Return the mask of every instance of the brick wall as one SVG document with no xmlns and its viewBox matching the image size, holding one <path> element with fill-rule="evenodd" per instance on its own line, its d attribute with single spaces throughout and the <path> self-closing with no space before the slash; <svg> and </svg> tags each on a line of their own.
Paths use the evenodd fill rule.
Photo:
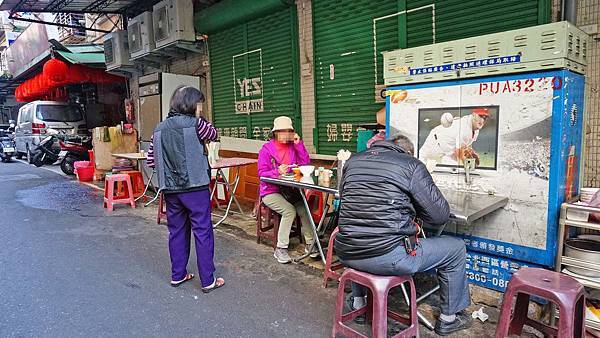
<svg viewBox="0 0 600 338">
<path fill-rule="evenodd" d="M 314 87 L 313 56 L 313 48 L 312 7 L 311 0 L 296 0 L 298 16 L 299 47 L 300 65 L 300 86 L 301 92 L 300 96 L 301 102 L 302 130 L 303 138 L 309 152 L 314 153 L 316 148 L 314 143 L 313 130 L 316 125 Z"/>
<path fill-rule="evenodd" d="M 584 186 L 600 187 L 600 72 L 600 0 L 579 0 L 577 6 L 577 26 L 582 29 L 591 34 L 590 42 L 588 46 L 588 66 L 586 76 L 585 108 L 586 124 L 584 127 L 584 147 L 582 167 L 583 171 L 582 184 Z M 560 0 L 553 0 L 553 4 L 552 21 L 560 21 L 561 15 Z"/>
<path fill-rule="evenodd" d="M 591 35 L 590 43 L 588 49 L 588 65 L 586 77 L 586 94 L 585 107 L 588 124 L 585 129 L 585 151 L 583 167 L 584 171 L 583 186 L 589 186 L 600 187 L 600 31 L 600 0 L 580 0 L 578 4 L 577 25 L 581 28 L 589 32 L 595 31 L 597 33 Z"/>
</svg>

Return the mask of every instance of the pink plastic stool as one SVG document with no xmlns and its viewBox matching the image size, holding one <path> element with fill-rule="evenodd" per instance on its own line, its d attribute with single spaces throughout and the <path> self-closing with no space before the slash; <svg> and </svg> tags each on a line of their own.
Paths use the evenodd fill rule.
<svg viewBox="0 0 600 338">
<path fill-rule="evenodd" d="M 114 204 L 130 204 L 132 208 L 135 208 L 135 204 L 133 192 L 131 179 L 129 175 L 125 174 L 114 174 L 112 175 L 106 176 L 105 180 L 104 199 L 103 207 L 108 209 L 108 211 L 113 211 Z M 127 196 L 115 196 L 115 183 L 119 182 L 123 182 L 126 186 L 127 192 Z"/>
<path fill-rule="evenodd" d="M 375 338 L 387 337 L 387 329 L 388 331 L 387 319 L 390 318 L 409 326 L 392 338 L 407 337 L 419 337 L 418 324 L 416 294 L 414 283 L 411 276 L 379 276 L 357 271 L 348 267 L 341 276 L 336 301 L 336 310 L 332 332 L 332 336 L 336 338 L 336 334 L 341 334 L 348 337 L 367 337 L 344 324 L 344 322 L 352 320 L 358 316 L 367 313 L 367 321 L 372 321 L 372 337 Z M 344 315 L 343 313 L 345 296 L 344 294 L 345 284 L 350 281 L 355 282 L 368 288 L 367 306 Z M 401 285 L 408 282 L 410 286 L 410 318 L 403 317 L 399 314 L 388 309 L 388 296 L 390 289 Z"/>
<path fill-rule="evenodd" d="M 341 273 L 340 273 L 335 270 L 339 270 L 343 268 L 343 266 L 340 262 L 332 263 L 333 258 L 333 254 L 334 242 L 339 230 L 337 226 L 332 233 L 330 237 L 328 251 L 327 249 L 326 261 L 324 271 L 324 278 L 323 287 L 326 288 L 329 280 L 334 280 L 339 281 L 340 277 L 341 277 Z"/>
<path fill-rule="evenodd" d="M 495 334 L 495 338 L 504 338 L 510 335 L 522 335 L 523 326 L 527 325 L 543 333 L 560 337 L 583 337 L 585 331 L 584 327 L 585 317 L 585 303 L 584 288 L 578 281 L 566 275 L 538 268 L 522 268 L 513 274 L 504 295 L 499 322 Z M 545 324 L 527 317 L 530 294 L 549 300 L 559 306 L 560 317 L 558 323 L 558 328 L 551 327 Z M 514 310 L 511 317 L 511 311 L 515 295 L 517 299 Z"/>
</svg>

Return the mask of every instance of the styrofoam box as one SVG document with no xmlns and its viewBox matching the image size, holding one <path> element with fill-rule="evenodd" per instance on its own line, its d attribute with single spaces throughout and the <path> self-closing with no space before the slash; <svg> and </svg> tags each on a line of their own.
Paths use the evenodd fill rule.
<svg viewBox="0 0 600 338">
<path fill-rule="evenodd" d="M 574 221 L 576 221 L 587 222 L 589 218 L 589 212 L 570 209 L 567 209 L 567 219 Z M 578 202 L 577 205 L 586 205 L 588 204 L 584 203 Z"/>
</svg>

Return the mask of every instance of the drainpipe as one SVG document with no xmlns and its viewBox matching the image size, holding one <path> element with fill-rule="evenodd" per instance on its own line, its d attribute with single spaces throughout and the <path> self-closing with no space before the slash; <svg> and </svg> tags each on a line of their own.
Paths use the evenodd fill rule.
<svg viewBox="0 0 600 338">
<path fill-rule="evenodd" d="M 562 7 L 562 19 L 567 21 L 574 25 L 577 25 L 577 0 L 563 0 Z"/>
</svg>

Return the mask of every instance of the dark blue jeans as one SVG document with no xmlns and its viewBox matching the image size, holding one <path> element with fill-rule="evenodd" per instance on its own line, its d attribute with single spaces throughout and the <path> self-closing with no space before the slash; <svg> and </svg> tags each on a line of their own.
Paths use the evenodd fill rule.
<svg viewBox="0 0 600 338">
<path fill-rule="evenodd" d="M 466 262 L 466 250 L 464 242 L 460 239 L 447 236 L 442 236 L 420 240 L 415 257 L 408 254 L 403 246 L 399 246 L 389 253 L 375 257 L 357 260 L 342 260 L 343 264 L 356 270 L 362 271 L 377 275 L 389 276 L 398 275 L 412 275 L 418 272 L 423 272 L 437 268 L 438 281 L 440 286 L 441 312 L 446 315 L 452 315 L 470 306 L 470 293 L 465 270 Z M 353 296 L 361 297 L 366 295 L 366 288 L 358 284 L 353 283 Z"/>
</svg>

